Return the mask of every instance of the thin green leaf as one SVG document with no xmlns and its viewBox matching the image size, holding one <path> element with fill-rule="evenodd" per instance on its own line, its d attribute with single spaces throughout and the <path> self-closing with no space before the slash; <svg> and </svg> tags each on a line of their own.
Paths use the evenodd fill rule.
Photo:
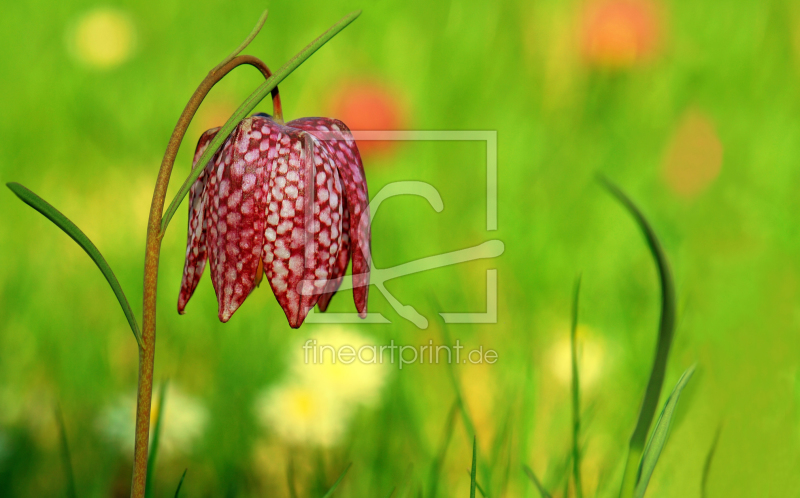
<svg viewBox="0 0 800 498">
<path fill-rule="evenodd" d="M 389 494 L 388 493 L 387 498 L 392 498 L 392 497 L 397 489 L 396 485 L 395 487 L 393 487 Z"/>
<path fill-rule="evenodd" d="M 721 424 L 717 429 L 714 439 L 705 460 L 701 482 L 701 498 L 706 498 L 708 495 L 707 489 L 710 472 L 720 437 L 722 428 Z"/>
<path fill-rule="evenodd" d="M 580 274 L 576 279 L 574 287 L 574 293 L 572 307 L 572 319 L 570 339 L 571 349 L 572 382 L 571 386 L 572 394 L 573 438 L 572 458 L 573 466 L 573 477 L 574 481 L 576 498 L 583 498 L 580 467 L 580 450 L 579 446 L 580 432 L 580 397 L 579 376 L 576 341 L 578 321 L 578 311 L 581 282 Z"/>
<path fill-rule="evenodd" d="M 456 395 L 456 399 L 462 416 L 462 420 L 469 435 L 475 436 L 475 431 L 473 422 L 466 406 L 458 378 L 454 366 L 455 361 L 447 361 L 448 373 Z M 442 329 L 444 344 L 451 348 L 453 348 L 447 325 L 445 324 Z M 438 302 L 435 298 L 431 298 L 436 302 Z M 441 307 L 436 308 L 441 310 Z"/>
<path fill-rule="evenodd" d="M 682 374 L 677 384 L 668 398 L 660 415 L 643 454 L 641 466 L 639 470 L 639 477 L 635 492 L 635 498 L 643 498 L 647 487 L 659 457 L 665 445 L 667 440 L 672 419 L 675 413 L 680 396 L 682 391 L 694 373 L 695 367 L 692 366 Z"/>
<path fill-rule="evenodd" d="M 336 489 L 340 484 L 343 480 L 350 468 L 353 463 L 349 463 L 344 470 L 335 483 L 323 497 L 324 498 L 330 498 L 333 494 Z"/>
<path fill-rule="evenodd" d="M 429 498 L 436 498 L 438 490 L 438 486 L 441 472 L 452 435 L 455 423 L 456 417 L 459 412 L 459 405 L 458 401 L 454 401 L 447 418 L 441 445 L 432 466 L 429 483 Z"/>
<path fill-rule="evenodd" d="M 654 231 L 643 214 L 628 196 L 618 187 L 607 179 L 601 176 L 599 180 L 620 202 L 630 213 L 643 233 L 658 270 L 661 292 L 661 312 L 655 357 L 637 422 L 629 443 L 629 453 L 625 468 L 620 494 L 622 498 L 632 497 L 636 484 L 636 470 L 639 466 L 649 430 L 656 412 L 664 380 L 667 362 L 674 334 L 676 310 L 676 301 L 674 284 L 666 255 Z"/>
<path fill-rule="evenodd" d="M 77 498 L 76 486 L 75 481 L 71 457 L 71 453 L 70 453 L 63 414 L 59 405 L 57 405 L 55 411 L 56 418 L 58 423 L 60 439 L 60 445 L 62 461 L 64 467 L 64 471 L 67 479 L 67 496 L 70 498 Z"/>
<path fill-rule="evenodd" d="M 165 411 L 165 399 L 169 381 L 164 381 L 160 389 L 158 401 L 158 413 L 156 418 L 148 460 L 145 489 L 145 498 L 152 498 L 153 494 L 153 488 L 156 460 L 159 447 L 162 428 L 163 415 Z"/>
<path fill-rule="evenodd" d="M 523 469 L 526 474 L 535 486 L 539 492 L 542 498 L 552 498 L 552 497 L 543 486 L 531 468 L 527 465 L 523 465 Z"/>
<path fill-rule="evenodd" d="M 475 483 L 475 484 L 479 493 L 485 498 L 489 497 L 488 496 L 487 494 L 481 486 L 478 480 L 476 478 Z M 471 472 L 472 471 L 468 470 L 466 471 L 469 476 L 471 476 Z"/>
<path fill-rule="evenodd" d="M 268 10 L 265 10 L 261 15 L 255 27 L 244 41 L 216 67 L 211 71 L 213 72 L 222 67 L 233 59 L 247 47 L 257 35 L 259 33 L 266 21 L 268 16 Z"/>
<path fill-rule="evenodd" d="M 185 469 L 182 475 L 176 490 L 175 494 L 175 498 L 179 498 L 179 494 L 186 475 L 188 469 L 189 468 Z"/>
<path fill-rule="evenodd" d="M 223 126 L 208 146 L 197 162 L 198 167 L 194 168 L 168 207 L 162 218 L 161 233 L 164 234 L 169 223 L 194 182 L 198 178 L 205 166 L 237 125 L 244 118 L 281 82 L 319 49 L 351 23 L 361 14 L 359 10 L 344 17 L 298 53 L 271 76 L 246 99 Z"/>
<path fill-rule="evenodd" d="M 287 484 L 289 491 L 290 498 L 298 498 L 295 481 L 295 473 L 294 458 L 290 453 L 287 469 Z"/>
<path fill-rule="evenodd" d="M 133 312 L 117 278 L 100 252 L 87 236 L 70 220 L 50 204 L 33 192 L 15 181 L 6 185 L 18 198 L 46 217 L 68 235 L 85 251 L 98 267 L 106 279 L 115 295 L 127 319 L 138 345 L 142 348 L 140 329 Z"/>
<path fill-rule="evenodd" d="M 477 462 L 477 445 L 476 438 L 477 437 L 473 436 L 473 446 L 472 463 L 470 477 L 470 498 L 475 498 L 476 494 L 476 484 Z"/>
</svg>

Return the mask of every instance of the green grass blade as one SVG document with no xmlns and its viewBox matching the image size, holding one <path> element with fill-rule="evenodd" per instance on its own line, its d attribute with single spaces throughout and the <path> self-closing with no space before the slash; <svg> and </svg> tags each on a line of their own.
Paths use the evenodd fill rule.
<svg viewBox="0 0 800 498">
<path fill-rule="evenodd" d="M 290 498 L 298 498 L 295 481 L 295 473 L 294 458 L 290 453 L 287 469 L 287 485 L 289 492 Z"/>
<path fill-rule="evenodd" d="M 337 480 L 333 485 L 323 497 L 324 498 L 330 498 L 334 492 L 343 480 L 353 463 L 349 463 L 344 470 Z"/>
<path fill-rule="evenodd" d="M 655 357 L 637 422 L 629 443 L 629 453 L 625 468 L 620 494 L 622 498 L 632 497 L 636 484 L 636 471 L 640 465 L 641 457 L 656 410 L 663 385 L 669 353 L 674 335 L 676 308 L 675 290 L 672 276 L 666 255 L 654 231 L 640 210 L 622 190 L 604 177 L 600 177 L 601 182 L 631 214 L 644 235 L 658 270 L 661 290 L 661 312 Z"/>
<path fill-rule="evenodd" d="M 72 464 L 71 453 L 70 453 L 63 414 L 59 405 L 56 405 L 55 414 L 58 424 L 59 431 L 61 456 L 67 481 L 67 496 L 70 498 L 77 498 L 77 494 L 73 468 Z"/>
<path fill-rule="evenodd" d="M 452 383 L 458 405 L 462 416 L 462 420 L 469 435 L 475 436 L 475 431 L 473 422 L 466 406 L 458 378 L 455 371 L 454 362 L 448 361 L 447 366 L 448 374 Z M 442 326 L 442 331 L 444 343 L 446 345 L 452 349 L 453 348 L 448 328 L 446 324 Z M 437 302 L 434 297 L 434 302 Z M 441 307 L 436 308 L 441 310 Z"/>
<path fill-rule="evenodd" d="M 482 487 L 477 479 L 476 478 L 475 483 L 478 492 L 485 498 L 489 497 Z M 470 469 L 466 471 L 469 476 L 471 476 L 472 475 Z"/>
<path fill-rule="evenodd" d="M 185 198 L 194 182 L 199 176 L 206 165 L 238 123 L 243 119 L 281 82 L 319 49 L 351 23 L 361 14 L 359 10 L 344 17 L 303 49 L 285 64 L 255 90 L 240 106 L 223 126 L 208 146 L 197 162 L 198 167 L 194 168 L 185 181 L 163 215 L 160 229 L 163 234 L 181 202 Z"/>
<path fill-rule="evenodd" d="M 443 434 L 443 438 L 438 452 L 432 466 L 429 483 L 429 488 L 428 498 L 436 498 L 438 491 L 438 486 L 442 467 L 443 467 L 449 445 L 451 440 L 456 418 L 459 412 L 459 402 L 455 400 L 449 412 Z"/>
<path fill-rule="evenodd" d="M 701 482 L 701 498 L 706 498 L 708 495 L 707 487 L 711 469 L 721 433 L 722 426 L 720 425 L 717 429 L 714 439 L 705 460 Z"/>
<path fill-rule="evenodd" d="M 152 438 L 153 438 L 149 453 L 146 478 L 145 493 L 145 498 L 152 498 L 153 494 L 153 489 L 154 477 L 157 454 L 159 447 L 162 426 L 163 416 L 165 412 L 165 405 L 166 393 L 169 382 L 165 380 L 160 389 L 158 401 L 158 414 L 156 420 Z"/>
<path fill-rule="evenodd" d="M 667 440 L 672 419 L 675 413 L 680 396 L 682 391 L 694 373 L 695 367 L 692 366 L 682 374 L 677 384 L 668 398 L 655 426 L 653 433 L 645 449 L 643 456 L 637 485 L 635 491 L 635 498 L 643 498 L 647 487 L 659 457 L 665 445 Z"/>
<path fill-rule="evenodd" d="M 542 498 L 553 498 L 550 494 L 544 487 L 531 468 L 527 465 L 523 465 L 523 469 L 526 474 L 535 486 L 539 492 Z"/>
<path fill-rule="evenodd" d="M 476 494 L 476 488 L 477 458 L 477 445 L 476 438 L 477 437 L 473 436 L 473 446 L 472 463 L 470 475 L 470 498 L 475 498 Z"/>
<path fill-rule="evenodd" d="M 243 42 L 217 66 L 211 71 L 213 72 L 222 67 L 233 59 L 247 47 L 257 35 L 259 33 L 266 21 L 268 16 L 268 12 L 266 9 L 260 17 L 255 27 Z"/>
<path fill-rule="evenodd" d="M 189 468 L 185 469 L 178 484 L 175 494 L 175 498 L 178 498 L 179 496 L 180 491 L 186 475 L 188 469 Z"/>
<path fill-rule="evenodd" d="M 115 295 L 127 319 L 134 336 L 140 348 L 142 347 L 140 329 L 133 312 L 120 284 L 112 270 L 98 249 L 84 233 L 71 221 L 59 211 L 36 194 L 20 184 L 12 181 L 6 185 L 19 199 L 43 215 L 73 239 L 89 256 L 103 274 Z"/>
<path fill-rule="evenodd" d="M 387 498 L 391 498 L 393 497 L 397 489 L 397 486 L 396 486 L 394 487 L 393 487 L 389 494 L 388 493 Z"/>
<path fill-rule="evenodd" d="M 576 279 L 574 287 L 574 293 L 572 307 L 572 319 L 570 340 L 571 350 L 572 384 L 571 382 L 573 430 L 572 432 L 573 440 L 572 457 L 573 477 L 574 481 L 576 498 L 583 498 L 580 468 L 580 450 L 579 446 L 580 434 L 580 393 L 576 338 L 578 322 L 578 311 L 581 282 L 580 274 Z"/>
</svg>

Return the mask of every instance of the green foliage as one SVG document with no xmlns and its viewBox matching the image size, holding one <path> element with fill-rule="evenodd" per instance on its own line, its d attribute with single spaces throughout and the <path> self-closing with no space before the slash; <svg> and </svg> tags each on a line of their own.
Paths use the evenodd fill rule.
<svg viewBox="0 0 800 498">
<path fill-rule="evenodd" d="M 636 473 L 649 430 L 652 422 L 663 385 L 669 353 L 672 345 L 675 325 L 676 303 L 674 283 L 667 258 L 655 232 L 643 214 L 628 196 L 618 187 L 602 176 L 601 181 L 629 212 L 633 217 L 645 238 L 658 271 L 661 290 L 661 309 L 655 357 L 637 422 L 629 443 L 629 454 L 624 473 L 620 495 L 623 498 L 633 496 L 638 479 Z"/>
<path fill-rule="evenodd" d="M 323 497 L 324 498 L 329 498 L 333 496 L 334 492 L 343 480 L 351 467 L 353 463 L 349 463 L 336 481 L 333 485 Z"/>
<path fill-rule="evenodd" d="M 498 270 L 498 324 L 450 325 L 451 340 L 499 351 L 496 365 L 453 367 L 482 448 L 477 483 L 501 497 L 504 474 L 510 475 L 504 497 L 540 496 L 521 466 L 530 463 L 547 489 L 560 496 L 573 468 L 568 336 L 570 300 L 564 284 L 580 270 L 580 446 L 584 496 L 615 497 L 654 358 L 660 297 L 658 276 L 638 226 L 593 181 L 600 170 L 623 186 L 655 229 L 675 272 L 678 324 L 666 375 L 673 380 L 694 361 L 703 363 L 686 392 L 647 493 L 669 498 L 697 495 L 714 433 L 721 417 L 726 427 L 705 481 L 706 496 L 793 496 L 799 487 L 797 311 L 800 252 L 798 172 L 800 161 L 797 6 L 789 0 L 755 2 L 659 1 L 666 20 L 659 53 L 631 69 L 601 70 L 586 65 L 580 44 L 583 2 L 344 2 L 272 4 L 269 22 L 247 50 L 276 69 L 344 13 L 362 7 L 365 14 L 279 84 L 287 118 L 337 115 L 339 93 L 362 81 L 391 88 L 405 115 L 404 130 L 496 130 L 498 138 L 498 230 L 486 232 L 486 146 L 477 142 L 401 142 L 385 153 L 364 154 L 371 197 L 394 180 L 430 182 L 442 196 L 442 212 L 409 195 L 383 204 L 373 225 L 374 262 L 384 268 L 499 238 L 507 248 L 503 256 L 395 279 L 385 284 L 402 304 L 414 306 L 431 324 L 425 331 L 406 321 L 373 288 L 369 305 L 393 323 L 341 325 L 378 343 L 440 344 L 437 312 L 485 312 L 486 269 Z M 145 224 L 158 164 L 175 121 L 197 82 L 242 39 L 266 5 L 212 1 L 119 3 L 136 28 L 136 43 L 127 62 L 112 68 L 87 67 L 64 41 L 93 5 L 68 0 L 55 7 L 31 0 L 5 4 L 0 40 L 6 49 L 0 88 L 0 178 L 29 186 L 77 224 L 106 257 L 133 307 L 141 293 Z M 207 269 L 184 316 L 175 312 L 186 241 L 184 201 L 164 238 L 158 294 L 157 377 L 171 379 L 170 405 L 178 388 L 199 403 L 209 422 L 179 451 L 159 450 L 156 490 L 170 495 L 185 468 L 194 470 L 183 495 L 287 498 L 286 461 L 293 456 L 297 497 L 322 496 L 348 461 L 353 472 L 335 494 L 344 497 L 384 496 L 396 485 L 395 498 L 429 497 L 432 469 L 438 465 L 437 498 L 466 498 L 472 435 L 465 432 L 460 406 L 444 458 L 439 458 L 454 394 L 448 366 L 417 365 L 389 375 L 379 401 L 359 408 L 337 444 L 326 449 L 284 441 L 277 430 L 262 424 L 253 406 L 264 392 L 288 380 L 295 341 L 333 328 L 315 323 L 290 331 L 268 287 L 260 286 L 227 325 L 216 320 L 216 296 Z M 66 496 L 52 400 L 61 399 L 80 496 L 113 496 L 130 484 L 130 454 L 100 428 L 108 409 L 135 389 L 136 348 L 92 261 L 75 244 L 10 194 L 0 199 L 0 496 Z M 686 114 L 697 111 L 710 121 L 724 154 L 719 176 L 696 196 L 678 195 L 667 182 L 665 161 Z M 236 70 L 208 95 L 179 153 L 169 201 L 188 174 L 196 140 L 205 129 L 222 124 L 264 79 L 256 70 Z M 343 291 L 332 300 L 331 312 L 353 312 L 352 296 Z M 690 412 L 681 420 L 690 395 L 696 396 Z M 328 480 L 316 487 L 317 467 Z M 271 112 L 268 98 L 254 110 Z M 654 406 L 661 411 L 668 389 Z M 430 292 L 441 302 L 427 305 Z"/>
<path fill-rule="evenodd" d="M 147 478 L 145 492 L 145 498 L 153 498 L 153 491 L 155 480 L 155 472 L 158 452 L 161 441 L 161 436 L 163 428 L 163 421 L 166 408 L 166 396 L 169 384 L 169 380 L 163 382 L 160 388 L 158 396 L 158 412 L 151 438 L 152 442 L 149 449 L 149 453 L 147 469 Z"/>
<path fill-rule="evenodd" d="M 664 406 L 648 442 L 642 457 L 641 465 L 638 472 L 638 479 L 635 494 L 635 498 L 643 498 L 658 459 L 666 443 L 669 433 L 670 426 L 682 391 L 694 373 L 694 367 L 692 367 L 684 372 L 666 402 Z"/>
<path fill-rule="evenodd" d="M 179 498 L 179 494 L 181 489 L 188 470 L 188 468 L 184 470 L 182 474 L 175 492 L 175 498 Z"/>
<path fill-rule="evenodd" d="M 78 227 L 59 211 L 33 192 L 18 183 L 12 182 L 7 184 L 8 188 L 21 200 L 46 217 L 74 240 L 90 257 L 107 280 L 121 307 L 137 342 L 141 347 L 140 328 L 126 297 L 114 273 L 98 249 Z"/>
</svg>

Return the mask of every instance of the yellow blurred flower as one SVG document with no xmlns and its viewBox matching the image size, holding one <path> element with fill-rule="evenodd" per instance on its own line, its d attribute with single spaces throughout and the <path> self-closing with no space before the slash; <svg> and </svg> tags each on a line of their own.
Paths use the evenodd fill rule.
<svg viewBox="0 0 800 498">
<path fill-rule="evenodd" d="M 134 50 L 136 42 L 136 32 L 133 22 L 127 14 L 116 9 L 105 7 L 99 7 L 84 13 L 68 31 L 67 36 L 67 42 L 69 50 L 79 61 L 88 66 L 104 69 L 115 67 L 128 60 Z"/>
<path fill-rule="evenodd" d="M 590 390 L 601 378 L 606 368 L 610 365 L 610 356 L 607 346 L 597 334 L 588 327 L 580 325 L 576 333 L 579 376 L 581 389 Z M 559 331 L 559 338 L 549 349 L 546 355 L 546 363 L 552 376 L 559 382 L 565 386 L 571 385 L 572 377 L 571 343 L 568 331 Z"/>
<path fill-rule="evenodd" d="M 176 386 L 170 385 L 167 392 L 164 407 L 159 406 L 158 396 L 154 395 L 151 410 L 151 439 L 155 427 L 155 423 L 163 407 L 159 452 L 159 456 L 167 456 L 177 453 L 187 453 L 192 445 L 202 434 L 208 422 L 208 411 L 198 399 L 185 394 Z M 134 445 L 134 431 L 136 403 L 135 394 L 120 396 L 115 402 L 104 409 L 98 421 L 98 427 L 108 440 L 115 444 L 125 453 L 133 452 Z"/>
</svg>

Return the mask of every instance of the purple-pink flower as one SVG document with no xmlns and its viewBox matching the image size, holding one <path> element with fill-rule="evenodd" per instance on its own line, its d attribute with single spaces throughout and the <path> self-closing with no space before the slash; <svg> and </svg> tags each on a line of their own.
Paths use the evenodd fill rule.
<svg viewBox="0 0 800 498">
<path fill-rule="evenodd" d="M 218 299 L 220 321 L 227 322 L 265 275 L 291 326 L 297 329 L 316 303 L 323 312 L 341 283 L 349 262 L 353 261 L 353 291 L 356 308 L 362 317 L 366 316 L 369 272 L 371 264 L 368 192 L 361 157 L 349 129 L 340 121 L 328 118 L 301 118 L 282 125 L 265 114 L 257 114 L 240 122 L 191 187 L 186 259 L 177 310 L 182 314 L 209 260 L 213 285 Z M 202 135 L 196 149 L 193 167 L 219 129 L 215 127 Z"/>
</svg>

